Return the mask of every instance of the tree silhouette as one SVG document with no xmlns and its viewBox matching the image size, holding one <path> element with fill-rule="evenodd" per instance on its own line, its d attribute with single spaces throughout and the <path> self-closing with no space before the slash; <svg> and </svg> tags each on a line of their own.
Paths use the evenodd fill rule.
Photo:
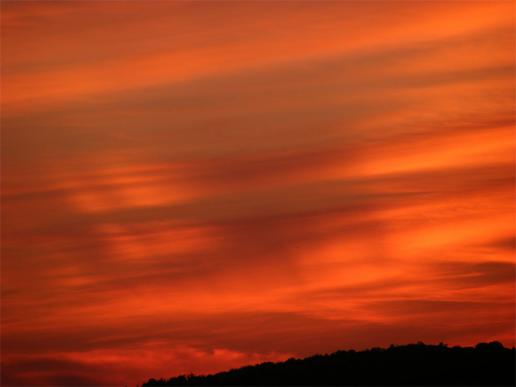
<svg viewBox="0 0 516 387">
<path fill-rule="evenodd" d="M 166 386 L 251 386 L 255 385 L 270 386 L 304 385 L 321 386 L 339 385 L 346 386 L 371 386 L 375 385 L 392 386 L 416 385 L 421 386 L 514 386 L 516 371 L 516 349 L 505 348 L 500 342 L 480 343 L 474 347 L 449 347 L 445 344 L 429 345 L 419 343 L 400 346 L 391 345 L 388 349 L 374 348 L 363 351 L 339 351 L 329 355 L 317 355 L 303 359 L 289 359 L 284 362 L 274 363 L 268 362 L 236 369 L 211 375 L 183 375 L 164 380 L 149 379 L 142 387 Z"/>
</svg>

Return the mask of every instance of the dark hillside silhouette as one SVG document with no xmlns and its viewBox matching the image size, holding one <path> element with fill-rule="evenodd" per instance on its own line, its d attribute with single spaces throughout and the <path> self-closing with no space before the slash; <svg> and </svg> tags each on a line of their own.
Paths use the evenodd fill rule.
<svg viewBox="0 0 516 387">
<path fill-rule="evenodd" d="M 498 342 L 478 344 L 474 347 L 449 347 L 444 344 L 434 345 L 426 345 L 422 343 L 390 347 L 386 349 L 376 348 L 363 351 L 339 351 L 329 355 L 317 355 L 303 359 L 290 359 L 284 362 L 274 363 L 269 362 L 204 376 L 184 375 L 165 380 L 150 379 L 141 387 L 164 386 L 190 386 L 253 385 L 276 386 L 299 385 L 328 386 L 332 385 L 355 386 L 379 385 L 392 386 L 418 385 L 423 386 L 465 385 L 514 386 L 516 371 L 516 350 L 506 348 Z"/>
</svg>

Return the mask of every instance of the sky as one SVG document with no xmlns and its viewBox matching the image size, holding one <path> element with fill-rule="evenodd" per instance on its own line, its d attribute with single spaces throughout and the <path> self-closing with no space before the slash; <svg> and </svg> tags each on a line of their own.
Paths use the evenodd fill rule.
<svg viewBox="0 0 516 387">
<path fill-rule="evenodd" d="M 515 131 L 515 19 L 514 2 L 260 1 L 132 1 L 49 2 L 9 1 L 1 2 L 1 385 L 65 386 L 94 385 L 133 386 L 146 380 L 191 372 L 208 373 L 265 361 L 276 361 L 345 349 L 359 349 L 417 342 L 473 345 L 480 341 L 499 340 L 507 346 L 515 346 Z"/>
</svg>

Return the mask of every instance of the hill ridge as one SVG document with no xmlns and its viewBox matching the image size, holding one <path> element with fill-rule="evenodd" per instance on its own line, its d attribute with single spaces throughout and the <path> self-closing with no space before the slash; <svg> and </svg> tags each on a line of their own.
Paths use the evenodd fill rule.
<svg viewBox="0 0 516 387">
<path fill-rule="evenodd" d="M 435 345 L 428 345 L 421 342 L 403 345 L 392 345 L 387 348 L 374 347 L 366 350 L 341 350 L 328 354 L 317 354 L 303 359 L 291 358 L 282 362 L 265 362 L 207 375 L 181 375 L 166 379 L 149 379 L 142 387 L 181 386 L 213 386 L 230 385 L 250 386 L 254 385 L 271 386 L 303 385 L 320 386 L 338 385 L 349 386 L 385 385 L 398 386 L 417 385 L 450 386 L 467 385 L 514 386 L 516 382 L 516 348 L 506 348 L 497 341 L 488 343 L 480 343 L 473 347 L 448 346 L 442 343 Z"/>
</svg>

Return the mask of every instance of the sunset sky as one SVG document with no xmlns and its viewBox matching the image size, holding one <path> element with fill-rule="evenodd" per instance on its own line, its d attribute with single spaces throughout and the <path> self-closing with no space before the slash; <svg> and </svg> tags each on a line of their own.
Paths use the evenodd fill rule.
<svg viewBox="0 0 516 387">
<path fill-rule="evenodd" d="M 417 342 L 469 345 L 494 339 L 515 346 L 515 111 L 515 2 L 261 1 L 208 2 L 209 1 L 1 1 L 1 240 L 1 345 L 2 385 L 135 385 L 149 379 L 188 373 L 207 373 L 244 365 L 334 351 Z"/>
</svg>

